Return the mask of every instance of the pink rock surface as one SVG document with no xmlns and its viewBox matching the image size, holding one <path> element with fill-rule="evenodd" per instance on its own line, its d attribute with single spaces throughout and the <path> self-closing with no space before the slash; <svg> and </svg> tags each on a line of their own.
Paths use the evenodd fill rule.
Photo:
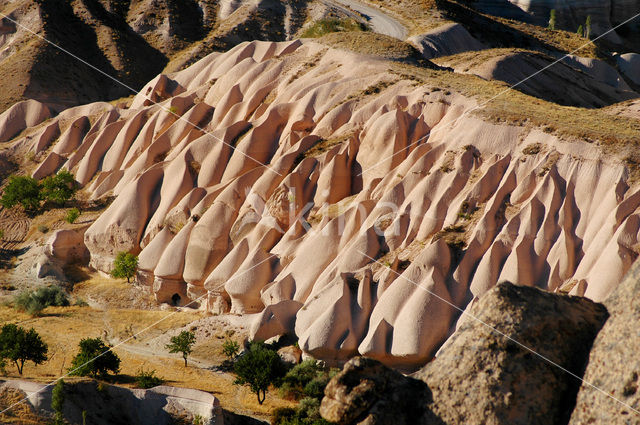
<svg viewBox="0 0 640 425">
<path fill-rule="evenodd" d="M 93 198 L 116 196 L 114 201 L 83 235 L 94 268 L 107 272 L 119 250 L 140 254 L 140 278 L 153 287 L 159 302 L 173 302 L 177 293 L 181 306 L 202 296 L 200 304 L 217 312 L 258 313 L 252 333 L 261 339 L 294 331 L 306 353 L 339 362 L 358 352 L 403 367 L 427 362 L 450 333 L 459 311 L 502 280 L 557 291 L 572 291 L 600 301 L 612 291 L 636 257 L 640 225 L 640 194 L 621 161 L 610 161 L 596 144 L 560 139 L 539 129 L 486 122 L 474 114 L 462 115 L 477 105 L 475 99 L 409 82 L 389 72 L 387 63 L 308 42 L 254 42 L 240 44 L 226 53 L 209 55 L 183 71 L 153 80 L 145 89 L 171 111 L 137 97 L 130 110 L 78 108 L 66 112 L 64 131 L 36 172 L 39 177 L 56 171 L 64 162 Z M 376 94 L 364 94 L 374 81 L 384 83 Z M 526 154 L 522 150 L 533 143 L 541 144 L 538 153 Z M 302 66 L 313 55 L 313 65 Z"/>
</svg>

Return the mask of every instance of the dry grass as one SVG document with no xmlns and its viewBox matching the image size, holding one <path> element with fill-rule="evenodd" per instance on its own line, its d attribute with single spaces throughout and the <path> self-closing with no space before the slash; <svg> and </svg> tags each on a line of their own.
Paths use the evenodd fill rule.
<svg viewBox="0 0 640 425">
<path fill-rule="evenodd" d="M 395 38 L 380 34 L 371 32 L 346 32 L 342 33 L 332 33 L 319 38 L 316 41 L 334 48 L 342 49 L 352 51 L 356 53 L 380 57 L 388 60 L 405 61 L 418 61 L 421 57 L 418 51 L 411 45 Z"/>
<path fill-rule="evenodd" d="M 516 90 L 510 90 L 508 84 L 498 81 L 487 81 L 474 76 L 453 73 L 445 71 L 427 69 L 402 63 L 389 63 L 389 71 L 406 79 L 414 81 L 419 84 L 457 92 L 463 95 L 476 98 L 480 106 L 473 113 L 497 123 L 507 123 L 515 125 L 541 128 L 558 136 L 602 144 L 609 153 L 626 153 L 630 148 L 635 147 L 640 139 L 640 120 L 630 117 L 612 115 L 606 110 L 563 106 L 526 95 Z"/>
<path fill-rule="evenodd" d="M 49 347 L 49 361 L 35 367 L 31 362 L 25 365 L 23 377 L 19 377 L 14 368 L 7 367 L 8 378 L 19 378 L 47 382 L 65 374 L 77 349 L 80 339 L 87 337 L 107 337 L 113 342 L 121 341 L 151 326 L 149 330 L 127 342 L 127 345 L 113 349 L 121 359 L 121 371 L 115 382 L 120 385 L 131 386 L 135 375 L 142 369 L 153 370 L 170 385 L 207 391 L 219 398 L 223 408 L 242 414 L 249 414 L 266 419 L 275 407 L 292 406 L 292 402 L 278 398 L 276 390 L 270 393 L 264 405 L 260 406 L 255 399 L 255 395 L 246 388 L 233 385 L 233 375 L 192 366 L 185 368 L 181 359 L 155 347 L 149 342 L 171 330 L 181 328 L 203 317 L 203 312 L 187 312 L 124 310 L 97 311 L 88 307 L 52 307 L 45 309 L 44 316 L 34 318 L 4 306 L 0 308 L 0 323 L 17 323 L 24 327 L 37 329 Z M 220 364 L 223 359 L 218 348 L 223 339 L 218 335 L 213 335 L 210 340 L 199 341 L 195 347 L 194 356 L 206 356 L 204 360 L 212 364 Z M 106 285 L 105 281 L 97 284 L 94 279 L 93 285 Z"/>
</svg>

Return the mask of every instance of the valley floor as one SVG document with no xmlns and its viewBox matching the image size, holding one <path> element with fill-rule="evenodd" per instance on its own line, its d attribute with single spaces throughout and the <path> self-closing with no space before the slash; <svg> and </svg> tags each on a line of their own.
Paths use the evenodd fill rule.
<svg viewBox="0 0 640 425">
<path fill-rule="evenodd" d="M 221 345 L 228 337 L 241 343 L 245 336 L 243 329 L 234 321 L 235 317 L 212 316 L 193 311 L 163 311 L 110 308 L 102 310 L 91 307 L 48 307 L 41 317 L 34 317 L 18 312 L 10 306 L 0 306 L 0 324 L 15 323 L 27 328 L 33 327 L 49 346 L 49 360 L 41 365 L 26 364 L 21 377 L 12 365 L 7 365 L 6 372 L 0 378 L 33 380 L 39 382 L 49 382 L 66 374 L 81 338 L 100 337 L 114 345 L 114 351 L 121 359 L 121 371 L 110 383 L 127 387 L 135 387 L 135 377 L 142 369 L 146 371 L 155 370 L 157 375 L 164 379 L 166 385 L 196 389 L 206 391 L 218 398 L 224 410 L 266 421 L 275 407 L 292 406 L 291 402 L 279 398 L 276 391 L 268 392 L 265 404 L 259 405 L 255 399 L 255 395 L 247 389 L 233 384 L 234 376 L 218 369 L 225 358 L 221 353 Z M 179 333 L 183 329 L 190 329 L 196 333 L 198 339 L 188 367 L 184 367 L 182 358 L 168 353 L 164 346 L 172 335 Z M 75 293 L 89 294 L 93 285 L 104 291 L 109 285 L 110 278 L 95 278 L 77 288 Z M 123 288 L 122 282 L 111 280 L 112 294 Z M 4 418 L 0 417 L 0 422 L 5 424 Z M 65 376 L 65 380 L 74 380 Z"/>
</svg>

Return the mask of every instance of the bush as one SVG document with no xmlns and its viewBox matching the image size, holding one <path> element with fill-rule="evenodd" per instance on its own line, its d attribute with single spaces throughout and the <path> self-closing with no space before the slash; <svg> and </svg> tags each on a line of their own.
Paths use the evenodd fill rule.
<svg viewBox="0 0 640 425">
<path fill-rule="evenodd" d="M 315 360 L 311 359 L 303 362 L 295 366 L 290 370 L 287 373 L 283 379 L 280 389 L 281 394 L 285 397 L 295 399 L 299 399 L 307 395 L 306 391 L 306 387 L 313 381 L 324 374 L 322 369 Z M 309 390 L 315 393 L 315 390 L 310 387 Z M 321 391 L 325 391 L 323 387 Z"/>
<path fill-rule="evenodd" d="M 25 211 L 32 212 L 39 208 L 41 199 L 40 184 L 33 178 L 26 176 L 9 176 L 9 182 L 5 188 L 3 196 L 0 199 L 0 205 L 6 208 L 11 208 L 18 204 L 22 205 Z"/>
<path fill-rule="evenodd" d="M 67 211 L 67 214 L 64 220 L 70 224 L 73 224 L 77 219 L 80 215 L 80 210 L 77 208 L 71 208 L 71 209 Z"/>
<path fill-rule="evenodd" d="M 244 354 L 238 358 L 234 366 L 234 371 L 237 377 L 234 383 L 238 385 L 247 385 L 256 394 L 259 404 L 263 403 L 266 397 L 266 392 L 270 385 L 278 385 L 286 372 L 286 367 L 278 354 L 274 351 L 269 349 L 262 343 L 254 342 Z"/>
<path fill-rule="evenodd" d="M 49 227 L 45 225 L 38 225 L 38 227 L 37 228 L 40 233 L 47 233 L 49 231 Z"/>
<path fill-rule="evenodd" d="M 39 315 L 44 308 L 51 306 L 69 306 L 69 300 L 67 295 L 61 287 L 55 285 L 48 287 L 42 287 L 32 291 L 26 291 L 21 293 L 14 298 L 14 303 L 15 307 L 22 311 L 24 311 L 31 315 Z"/>
<path fill-rule="evenodd" d="M 272 415 L 271 423 L 274 425 L 330 425 L 330 423 L 322 418 L 319 412 L 320 402 L 319 400 L 312 398 L 305 398 L 300 401 L 300 403 L 296 409 L 286 408 L 275 409 Z"/>
<path fill-rule="evenodd" d="M 42 180 L 42 189 L 41 198 L 59 205 L 63 205 L 75 196 L 76 188 L 76 183 L 73 174 L 66 170 L 61 170 L 54 176 L 49 176 Z"/>
<path fill-rule="evenodd" d="M 222 352 L 227 358 L 232 359 L 236 357 L 239 352 L 240 347 L 238 343 L 235 341 L 230 339 L 226 339 L 222 347 Z"/>
<path fill-rule="evenodd" d="M 48 347 L 42 340 L 39 334 L 32 328 L 28 331 L 25 329 L 14 324 L 8 324 L 3 326 L 0 332 L 0 358 L 12 361 L 16 366 L 20 375 L 22 374 L 25 361 L 32 361 L 35 365 L 40 364 L 47 360 Z"/>
<path fill-rule="evenodd" d="M 317 38 L 330 33 L 341 32 L 367 31 L 367 26 L 352 19 L 347 18 L 345 19 L 324 19 L 316 21 L 301 34 L 301 38 Z"/>
<path fill-rule="evenodd" d="M 152 388 L 163 384 L 164 380 L 156 375 L 156 370 L 145 371 L 142 368 L 138 373 L 135 378 L 135 382 L 137 387 L 144 389 Z"/>
<path fill-rule="evenodd" d="M 137 269 L 138 263 L 138 257 L 126 252 L 119 252 L 116 257 L 114 261 L 114 267 L 111 273 L 112 276 L 116 278 L 126 278 L 128 283 L 130 282 L 130 278 L 134 277 Z"/>
<path fill-rule="evenodd" d="M 56 382 L 56 383 L 52 391 L 52 397 L 51 406 L 55 413 L 55 424 L 60 425 L 64 424 L 64 419 L 63 412 L 65 396 L 64 389 L 64 381 L 61 379 Z"/>
<path fill-rule="evenodd" d="M 109 371 L 118 374 L 121 359 L 99 338 L 85 338 L 80 341 L 78 354 L 73 358 L 71 367 L 68 374 L 78 376 L 106 377 Z"/>
</svg>

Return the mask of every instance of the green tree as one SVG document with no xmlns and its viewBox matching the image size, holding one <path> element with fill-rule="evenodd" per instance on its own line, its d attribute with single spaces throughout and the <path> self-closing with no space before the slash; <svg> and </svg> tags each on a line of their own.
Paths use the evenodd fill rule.
<svg viewBox="0 0 640 425">
<path fill-rule="evenodd" d="M 0 205 L 6 208 L 11 208 L 20 203 L 27 212 L 33 212 L 39 208 L 41 199 L 40 184 L 33 178 L 26 176 L 9 176 L 9 182 L 5 188 L 3 196 L 0 199 Z"/>
<path fill-rule="evenodd" d="M 590 39 L 591 35 L 592 20 L 591 15 L 588 15 L 586 19 L 584 36 L 589 39 Z"/>
<path fill-rule="evenodd" d="M 121 360 L 100 338 L 85 338 L 80 341 L 78 354 L 73 359 L 69 374 L 79 376 L 106 377 L 109 371 L 118 374 Z"/>
<path fill-rule="evenodd" d="M 138 257 L 126 252 L 119 252 L 116 257 L 114 261 L 114 267 L 111 273 L 112 276 L 116 278 L 126 278 L 129 283 L 131 278 L 135 276 L 138 264 Z"/>
<path fill-rule="evenodd" d="M 65 219 L 69 224 L 73 224 L 77 219 L 80 215 L 80 211 L 79 209 L 74 207 L 67 211 L 67 215 L 66 215 Z"/>
<path fill-rule="evenodd" d="M 584 30 L 582 25 L 579 25 L 578 29 L 577 30 L 577 34 L 580 36 L 584 36 Z"/>
<path fill-rule="evenodd" d="M 16 366 L 20 375 L 22 374 L 25 361 L 32 361 L 35 365 L 40 364 L 47 360 L 48 347 L 42 340 L 39 334 L 32 328 L 27 330 L 14 324 L 8 324 L 3 326 L 0 332 L 0 357 L 12 361 Z"/>
<path fill-rule="evenodd" d="M 550 17 L 548 27 L 551 30 L 555 30 L 556 28 L 557 19 L 556 16 L 556 10 L 554 9 L 553 8 L 550 12 Z"/>
<path fill-rule="evenodd" d="M 42 180 L 42 196 L 45 200 L 50 201 L 62 206 L 74 196 L 76 191 L 76 183 L 73 174 L 66 170 L 61 170 L 54 176 L 49 176 Z"/>
<path fill-rule="evenodd" d="M 51 406 L 55 413 L 55 425 L 63 425 L 64 421 L 63 411 L 65 398 L 64 387 L 64 381 L 61 379 L 56 382 L 56 383 L 52 391 L 52 397 Z"/>
<path fill-rule="evenodd" d="M 232 359 L 236 357 L 239 352 L 240 347 L 238 343 L 235 341 L 231 339 L 226 339 L 222 347 L 222 352 L 227 358 Z"/>
<path fill-rule="evenodd" d="M 286 372 L 286 367 L 278 354 L 274 351 L 269 349 L 262 343 L 253 342 L 244 354 L 238 358 L 234 366 L 234 371 L 237 377 L 233 384 L 242 385 L 246 385 L 256 394 L 259 404 L 263 403 L 266 397 L 266 392 L 271 384 L 277 385 Z"/>
<path fill-rule="evenodd" d="M 195 343 L 196 339 L 194 333 L 189 331 L 182 331 L 179 335 L 171 337 L 170 344 L 167 344 L 166 347 L 170 353 L 182 353 L 183 358 L 185 367 L 187 367 L 187 359 L 188 355 L 192 353 L 192 347 Z"/>
</svg>

